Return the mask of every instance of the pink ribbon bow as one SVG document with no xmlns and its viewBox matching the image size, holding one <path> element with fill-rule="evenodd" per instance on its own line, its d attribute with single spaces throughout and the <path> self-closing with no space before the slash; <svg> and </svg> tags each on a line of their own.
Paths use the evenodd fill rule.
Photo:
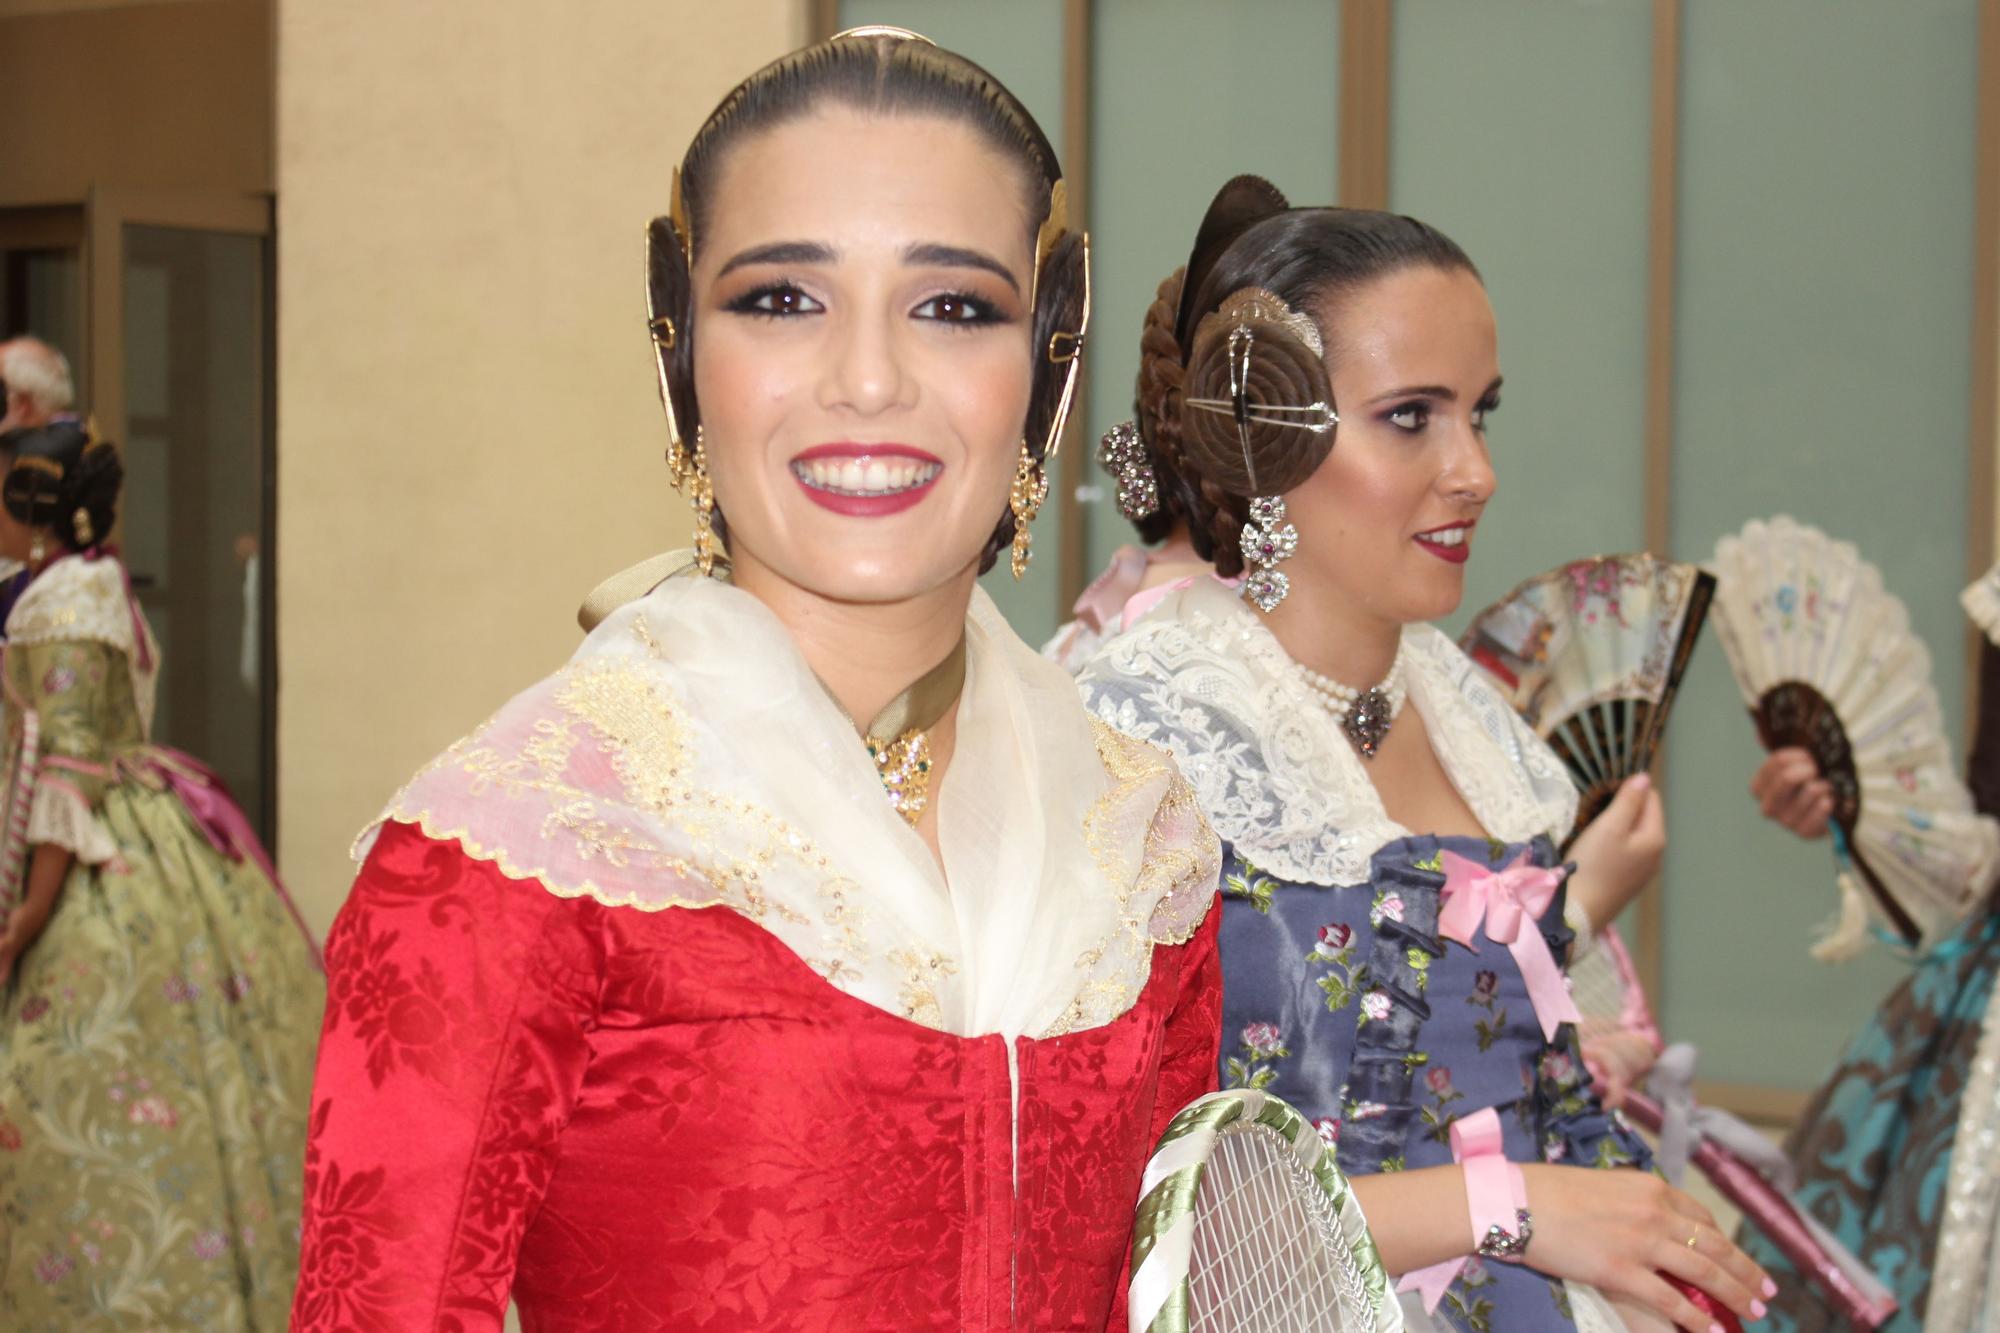
<svg viewBox="0 0 2000 1333">
<path fill-rule="evenodd" d="M 1450 1136 L 1454 1160 L 1462 1165 L 1475 1247 L 1486 1238 L 1494 1225 L 1510 1235 L 1519 1227 L 1517 1212 L 1527 1206 L 1520 1171 L 1505 1159 L 1502 1125 L 1496 1109 L 1488 1107 L 1452 1122 Z M 1407 1273 L 1396 1288 L 1398 1292 L 1420 1291 L 1426 1312 L 1433 1312 L 1447 1289 L 1472 1256 L 1463 1255 Z"/>
<path fill-rule="evenodd" d="M 1582 1021 L 1561 971 L 1535 922 L 1546 912 L 1565 876 L 1563 871 L 1530 865 L 1526 851 L 1500 872 L 1446 850 L 1439 857 L 1446 876 L 1439 919 L 1440 934 L 1478 951 L 1475 939 L 1483 924 L 1488 939 L 1508 946 L 1524 978 L 1529 996 L 1547 1040 L 1554 1040 L 1560 1023 Z"/>
</svg>

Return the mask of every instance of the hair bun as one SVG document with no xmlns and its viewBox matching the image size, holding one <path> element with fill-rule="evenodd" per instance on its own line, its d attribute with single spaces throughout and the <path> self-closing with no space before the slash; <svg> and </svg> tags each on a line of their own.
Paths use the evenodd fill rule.
<svg viewBox="0 0 2000 1333">
<path fill-rule="evenodd" d="M 1189 353 L 1182 404 L 1181 441 L 1184 456 L 1202 475 L 1232 495 L 1246 496 L 1282 494 L 1309 478 L 1334 446 L 1336 416 L 1319 332 L 1312 320 L 1263 288 L 1244 288 L 1231 295 L 1197 325 Z"/>
</svg>

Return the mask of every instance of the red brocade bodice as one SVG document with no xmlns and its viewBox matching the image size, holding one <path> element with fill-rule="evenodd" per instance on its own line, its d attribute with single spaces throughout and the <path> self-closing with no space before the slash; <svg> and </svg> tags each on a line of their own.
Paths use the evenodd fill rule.
<svg viewBox="0 0 2000 1333">
<path fill-rule="evenodd" d="M 386 826 L 328 940 L 329 994 L 311 1117 L 302 1266 L 293 1319 L 300 1330 L 499 1330 L 511 1291 L 526 1330 L 1122 1329 L 1127 1248 L 1143 1165 L 1169 1117 L 1216 1083 L 1220 994 L 1214 911 L 1187 944 L 1154 946 L 1150 976 L 1134 1007 L 1103 1027 L 1012 1045 L 997 1036 L 962 1038 L 892 1016 L 836 989 L 761 927 L 726 907 L 646 911 L 557 896 L 400 824 Z"/>
</svg>

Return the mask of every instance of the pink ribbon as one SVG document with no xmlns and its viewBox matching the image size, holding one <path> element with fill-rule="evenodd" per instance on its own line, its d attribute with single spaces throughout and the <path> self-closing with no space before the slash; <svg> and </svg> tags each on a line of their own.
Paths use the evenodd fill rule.
<svg viewBox="0 0 2000 1333">
<path fill-rule="evenodd" d="M 1109 564 L 1086 588 L 1073 605 L 1073 616 L 1093 632 L 1102 633 L 1109 627 L 1115 632 L 1118 627 L 1118 618 L 1127 602 L 1139 589 L 1148 567 L 1147 553 L 1139 547 L 1127 545 L 1118 548 Z"/>
<path fill-rule="evenodd" d="M 1505 1159 L 1503 1127 L 1496 1109 L 1488 1107 L 1452 1122 L 1450 1138 L 1454 1159 L 1463 1169 L 1475 1253 L 1495 1225 L 1510 1235 L 1518 1230 L 1518 1212 L 1526 1208 L 1525 1186 L 1519 1168 Z M 1433 1312 L 1452 1281 L 1456 1279 L 1472 1255 L 1466 1254 L 1407 1273 L 1397 1285 L 1398 1292 L 1420 1291 L 1426 1312 Z"/>
<path fill-rule="evenodd" d="M 249 858 L 263 871 L 307 944 L 317 968 L 325 970 L 320 948 L 299 912 L 262 843 L 218 775 L 190 755 L 163 747 L 146 747 L 130 757 L 173 791 L 207 842 L 219 854 L 237 863 Z"/>
<path fill-rule="evenodd" d="M 1440 934 L 1479 952 L 1475 940 L 1482 926 L 1490 941 L 1508 946 L 1524 978 L 1528 993 L 1547 1040 L 1554 1040 L 1560 1023 L 1582 1021 L 1561 971 L 1535 922 L 1546 912 L 1564 878 L 1564 871 L 1533 866 L 1524 852 L 1500 872 L 1446 850 L 1439 857 L 1446 876 L 1439 919 Z"/>
</svg>

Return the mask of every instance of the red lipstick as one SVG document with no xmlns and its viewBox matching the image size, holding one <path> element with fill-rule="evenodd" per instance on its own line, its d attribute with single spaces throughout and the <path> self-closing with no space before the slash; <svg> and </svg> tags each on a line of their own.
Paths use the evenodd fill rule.
<svg viewBox="0 0 2000 1333">
<path fill-rule="evenodd" d="M 1463 564 L 1469 559 L 1471 532 L 1476 522 L 1468 520 L 1445 525 L 1417 534 L 1413 539 L 1423 550 L 1450 564 Z"/>
<path fill-rule="evenodd" d="M 789 464 L 790 472 L 809 499 L 832 512 L 851 517 L 883 517 L 907 510 L 923 500 L 944 470 L 942 461 L 926 451 L 898 443 L 834 442 L 815 446 L 796 455 Z"/>
</svg>

